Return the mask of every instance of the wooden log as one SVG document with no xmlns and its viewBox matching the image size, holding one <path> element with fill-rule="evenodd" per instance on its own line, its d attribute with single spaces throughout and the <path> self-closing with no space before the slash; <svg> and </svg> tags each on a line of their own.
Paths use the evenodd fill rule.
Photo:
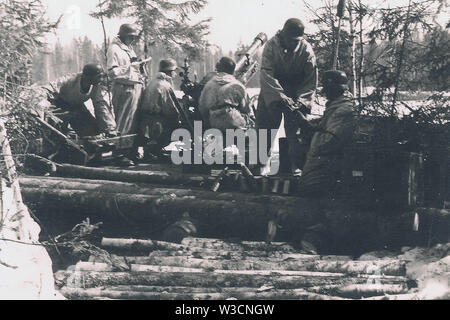
<svg viewBox="0 0 450 320">
<path fill-rule="evenodd" d="M 106 272 L 110 272 L 114 271 L 113 266 L 107 263 L 101 262 L 87 262 L 79 261 L 75 266 L 75 270 L 80 271 L 87 271 Z"/>
<path fill-rule="evenodd" d="M 311 225 L 317 222 L 318 216 L 312 208 L 307 206 L 300 210 L 295 207 L 285 207 L 281 208 L 277 205 L 271 205 L 242 201 L 233 202 L 221 200 L 208 200 L 191 197 L 178 197 L 171 195 L 155 196 L 117 193 L 117 194 L 88 191 L 86 190 L 62 190 L 31 188 L 23 188 L 23 196 L 28 202 L 39 203 L 45 202 L 46 209 L 52 204 L 57 208 L 65 207 L 72 208 L 86 208 L 99 218 L 106 219 L 116 218 L 122 220 L 129 220 L 138 225 L 147 225 L 152 224 L 156 226 L 179 219 L 187 209 L 192 218 L 200 222 L 205 228 L 199 230 L 199 234 L 206 236 L 223 237 L 240 237 L 244 234 L 251 239 L 264 239 L 266 234 L 267 221 L 279 214 L 280 210 L 287 214 L 294 216 L 306 225 Z"/>
<path fill-rule="evenodd" d="M 417 293 L 407 293 L 403 294 L 392 294 L 394 295 L 387 294 L 366 298 L 363 300 L 422 300 Z"/>
<path fill-rule="evenodd" d="M 57 168 L 56 175 L 63 177 L 70 177 L 90 179 L 99 179 L 115 181 L 150 183 L 157 183 L 170 185 L 174 184 L 181 185 L 200 186 L 206 183 L 213 181 L 210 177 L 206 176 L 185 174 L 176 172 L 171 173 L 164 171 L 142 171 L 124 170 L 105 168 L 98 168 L 64 164 L 57 164 Z"/>
<path fill-rule="evenodd" d="M 177 244 L 168 242 L 152 240 L 133 239 L 111 238 L 103 238 L 101 244 L 103 247 L 111 247 L 136 252 L 154 252 L 158 251 L 163 255 L 171 255 L 174 251 L 176 255 L 213 256 L 227 258 L 236 257 L 241 259 L 247 256 L 266 257 L 266 256 L 279 257 L 286 259 L 308 258 L 311 256 L 307 255 L 293 253 L 289 255 L 282 255 L 287 251 L 267 250 L 249 250 L 236 244 L 227 248 L 211 249 L 188 244 Z M 315 256 L 315 259 L 320 259 L 320 256 Z M 291 252 L 294 250 L 292 249 L 286 252 Z"/>
<path fill-rule="evenodd" d="M 169 188 L 158 185 L 101 180 L 97 180 L 74 178 L 23 176 L 20 179 L 20 184 L 25 187 L 30 188 L 60 189 L 65 190 L 83 190 L 96 191 L 108 193 L 140 194 L 147 195 L 165 195 L 172 194 L 178 197 L 182 197 L 189 196 L 204 199 L 239 201 L 250 201 L 262 203 L 269 203 L 281 206 L 288 206 L 303 207 L 308 200 L 294 197 L 267 195 L 244 194 L 235 192 L 214 192 L 202 190 L 192 189 Z"/>
<path fill-rule="evenodd" d="M 243 246 L 239 246 L 238 244 L 231 244 L 227 248 L 223 242 L 222 247 L 214 248 L 205 248 L 201 246 L 196 246 L 195 243 L 191 244 L 178 244 L 169 242 L 153 240 L 114 238 L 103 238 L 101 244 L 102 246 L 134 252 L 151 252 L 151 254 L 166 256 L 193 256 L 199 256 L 199 255 L 218 258 L 231 257 L 245 258 L 246 256 L 265 257 L 278 257 L 286 259 L 297 259 L 310 258 L 311 255 L 299 254 L 293 252 L 293 248 L 285 247 L 285 250 L 275 250 L 278 248 L 275 245 L 274 250 L 251 250 Z M 322 256 L 314 256 L 314 259 L 320 259 Z"/>
<path fill-rule="evenodd" d="M 276 294 L 280 300 L 279 294 L 287 295 L 295 294 L 305 290 L 303 289 L 278 289 L 268 286 L 263 286 L 259 288 L 247 287 L 196 287 L 174 286 L 157 286 L 127 285 L 120 285 L 116 286 L 100 287 L 103 289 L 115 291 L 140 292 L 165 293 L 219 293 L 227 294 L 252 293 L 267 293 Z M 343 298 L 320 294 L 320 293 L 312 291 L 308 287 L 308 292 L 320 295 L 321 296 L 339 299 L 343 299 Z"/>
<path fill-rule="evenodd" d="M 161 249 L 166 250 L 183 250 L 188 248 L 183 245 L 168 242 L 152 240 L 131 239 L 113 238 L 102 238 L 101 245 L 105 247 L 112 247 L 129 250 L 141 251 L 146 250 L 146 251 L 161 250 Z"/>
<path fill-rule="evenodd" d="M 185 256 L 206 259 L 210 259 L 214 260 L 221 259 L 234 259 L 267 258 L 280 259 L 283 255 L 283 253 L 275 252 L 253 251 L 235 251 L 225 250 L 207 249 L 201 248 L 193 247 L 188 250 L 180 250 L 172 251 L 162 250 L 152 251 L 149 256 L 171 256 L 169 257 Z M 316 256 L 318 260 L 320 256 Z"/>
<path fill-rule="evenodd" d="M 234 287 L 238 286 L 259 288 L 265 285 L 280 289 L 289 289 L 313 287 L 331 285 L 339 285 L 362 284 L 367 283 L 367 277 L 347 277 L 341 274 L 329 274 L 315 273 L 314 277 L 311 273 L 304 275 L 296 275 L 292 276 L 273 274 L 257 275 L 259 274 L 231 273 L 203 272 L 198 273 L 190 272 L 110 272 L 70 271 L 59 271 L 54 274 L 56 282 L 65 284 L 68 286 L 74 286 L 86 288 L 102 286 L 119 285 L 136 285 L 167 286 L 212 287 L 216 286 L 223 287 Z M 385 276 L 379 276 L 378 280 L 383 284 L 407 283 L 407 279 L 403 277 Z"/>
<path fill-rule="evenodd" d="M 224 270 L 220 269 L 214 270 L 205 270 L 201 268 L 192 268 L 173 266 L 145 265 L 131 264 L 131 272 L 189 272 L 196 273 L 207 272 L 208 274 L 212 273 L 227 274 L 234 274 L 238 275 L 242 274 L 257 275 L 275 275 L 298 276 L 307 276 L 311 277 L 320 276 L 326 277 L 327 276 L 344 276 L 344 274 L 338 273 L 321 273 L 305 271 L 277 270 L 243 270 L 239 269 L 231 270 Z M 94 270 L 85 270 L 88 271 L 96 271 Z"/>
<path fill-rule="evenodd" d="M 327 272 L 335 273 L 358 274 L 374 274 L 374 272 L 381 272 L 378 274 L 405 276 L 405 263 L 396 260 L 366 261 L 326 261 L 306 259 L 300 260 L 262 259 L 222 260 L 201 259 L 192 257 L 181 256 L 175 257 L 168 257 L 152 256 L 150 257 L 128 257 L 124 259 L 131 264 L 149 265 L 182 266 L 192 268 L 234 270 L 279 270 L 302 271 Z"/>
<path fill-rule="evenodd" d="M 349 256 L 340 256 L 334 255 L 326 256 L 297 253 L 284 253 L 273 251 L 245 251 L 245 252 L 221 250 L 196 248 L 194 247 L 189 250 L 191 251 L 179 250 L 174 251 L 160 250 L 154 251 L 150 253 L 150 257 L 155 256 L 159 256 L 163 257 L 168 256 L 191 256 L 196 258 L 209 259 L 243 259 L 248 260 L 261 259 L 263 258 L 268 260 L 273 259 L 277 261 L 282 260 L 320 260 L 318 259 L 329 261 L 348 261 L 353 259 Z"/>
<path fill-rule="evenodd" d="M 219 269 L 232 269 L 234 261 L 239 261 L 239 266 L 245 269 L 255 269 L 259 265 L 267 263 L 270 265 L 288 265 L 293 262 L 298 265 L 305 264 L 321 259 L 322 256 L 295 254 L 296 259 L 282 254 L 262 257 L 254 257 L 239 253 L 235 255 L 213 255 L 209 256 L 201 251 L 186 252 L 174 251 L 152 251 L 149 256 L 120 256 L 112 255 L 116 261 L 121 261 L 122 265 L 139 264 L 182 265 L 192 260 L 192 265 L 185 265 L 191 267 L 197 267 Z M 99 257 L 89 256 L 89 262 L 103 262 L 108 263 L 110 262 Z M 206 265 L 199 261 L 197 265 L 194 259 L 202 261 L 209 261 Z M 337 256 L 338 259 L 343 259 L 343 256 Z M 179 255 L 169 255 L 174 253 L 179 253 Z M 220 265 L 213 265 L 217 263 Z M 276 269 L 274 266 L 272 269 Z"/>
<path fill-rule="evenodd" d="M 221 288 L 217 287 L 208 287 L 204 288 L 194 287 L 166 286 L 136 286 L 120 285 L 116 286 L 104 287 L 104 289 L 115 291 L 142 292 L 164 293 L 219 293 L 230 294 L 256 292 L 257 293 L 261 292 L 274 293 L 278 295 L 282 293 L 286 295 L 299 289 L 275 289 L 271 287 L 264 286 L 260 288 L 240 287 Z M 357 299 L 374 296 L 376 294 L 380 295 L 384 294 L 389 295 L 396 295 L 405 293 L 408 291 L 408 287 L 404 284 L 381 284 L 376 286 L 364 284 L 359 285 L 352 285 L 342 286 L 336 285 L 316 287 L 307 288 L 308 292 L 315 293 L 326 297 L 339 298 L 343 297 Z"/>
<path fill-rule="evenodd" d="M 374 274 L 395 275 L 402 276 L 406 274 L 406 265 L 405 261 L 395 260 L 385 260 L 363 261 L 323 261 L 319 260 L 315 261 L 309 265 L 307 270 L 315 271 L 328 272 L 340 272 L 348 274 L 359 274 L 363 273 L 370 274 Z"/>
<path fill-rule="evenodd" d="M 200 268 L 181 267 L 175 266 L 148 265 L 140 265 L 132 264 L 130 267 L 130 271 L 135 272 L 196 272 L 201 272 L 204 270 Z M 78 262 L 75 266 L 75 270 L 80 271 L 110 272 L 113 272 L 113 267 L 107 263 L 85 262 Z"/>
<path fill-rule="evenodd" d="M 349 285 L 340 287 L 336 290 L 336 294 L 343 297 L 356 299 L 373 296 L 378 296 L 384 294 L 402 294 L 408 292 L 408 286 L 405 284 L 357 284 L 353 285 Z"/>
<path fill-rule="evenodd" d="M 340 285 L 323 286 L 308 288 L 308 291 L 328 295 L 334 295 L 347 298 L 354 299 L 361 299 L 369 297 L 384 295 L 389 294 L 401 294 L 406 293 L 409 289 L 407 283 L 393 284 L 366 284 L 356 284 L 340 286 Z"/>
<path fill-rule="evenodd" d="M 295 252 L 294 248 L 289 244 L 285 242 L 275 242 L 267 243 L 260 241 L 237 241 L 235 242 L 217 239 L 205 238 L 188 237 L 183 239 L 182 244 L 191 247 L 195 247 L 212 249 L 227 250 L 244 250 L 251 251 L 256 250 L 267 251 L 290 252 Z"/>
<path fill-rule="evenodd" d="M 86 299 L 97 297 L 103 297 L 115 299 L 154 300 L 224 300 L 234 298 L 241 300 L 287 299 L 304 300 L 343 300 L 343 298 L 335 297 L 308 292 L 302 289 L 280 290 L 273 290 L 265 292 L 256 292 L 251 290 L 247 292 L 240 290 L 227 290 L 227 292 L 220 292 L 207 290 L 203 292 L 168 292 L 159 290 L 154 292 L 152 291 L 141 291 L 115 290 L 111 288 L 91 288 L 87 289 L 71 288 L 64 287 L 60 291 L 65 297 L 75 299 Z M 210 289 L 208 288 L 199 288 L 202 289 Z"/>
</svg>

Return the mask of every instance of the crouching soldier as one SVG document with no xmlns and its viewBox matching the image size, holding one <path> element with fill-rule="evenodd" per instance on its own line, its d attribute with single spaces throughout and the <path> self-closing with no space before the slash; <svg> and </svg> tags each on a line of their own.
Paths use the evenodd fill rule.
<svg viewBox="0 0 450 320">
<path fill-rule="evenodd" d="M 299 181 L 298 190 L 299 195 L 318 199 L 319 207 L 325 208 L 327 199 L 335 203 L 332 199 L 340 193 L 339 186 L 343 166 L 344 156 L 351 142 L 356 123 L 353 95 L 348 90 L 348 79 L 344 72 L 336 70 L 324 72 L 323 79 L 323 92 L 327 99 L 325 112 L 317 125 L 312 125 L 305 119 L 301 120 L 300 127 L 314 132 L 301 177 Z M 340 214 L 336 206 L 333 207 L 334 217 L 327 216 L 326 211 L 322 212 L 322 223 L 309 227 L 302 239 L 301 244 L 303 249 L 312 252 L 325 248 L 333 241 L 327 241 L 340 227 L 330 225 L 339 220 Z"/>
<path fill-rule="evenodd" d="M 145 142 L 145 158 L 148 160 L 156 160 L 157 157 L 163 157 L 163 148 L 170 144 L 171 140 L 171 135 L 174 130 L 179 127 L 179 113 L 176 104 L 176 97 L 174 92 L 172 79 L 176 74 L 177 65 L 175 60 L 171 59 L 162 59 L 159 64 L 159 70 L 154 79 L 151 80 L 144 91 L 141 108 L 139 132 Z"/>
<path fill-rule="evenodd" d="M 47 88 L 49 92 L 48 100 L 54 105 L 69 113 L 62 119 L 67 121 L 75 132 L 81 137 L 98 135 L 102 133 L 109 137 L 117 135 L 116 130 L 116 123 L 110 106 L 107 100 L 107 89 L 104 83 L 105 74 L 102 68 L 99 64 L 86 64 L 81 73 L 64 77 L 59 79 L 50 85 L 51 89 Z M 95 119 L 84 103 L 91 99 L 94 109 Z"/>
<path fill-rule="evenodd" d="M 341 71 L 334 70 L 330 71 L 326 71 L 323 76 L 323 92 L 327 99 L 325 112 L 317 125 L 311 125 L 307 120 L 303 120 L 301 127 L 314 132 L 303 169 L 303 173 L 300 179 L 300 183 L 299 194 L 307 196 L 319 196 L 329 194 L 333 192 L 340 177 L 345 147 L 352 141 L 352 137 L 355 126 L 355 113 L 353 96 L 348 90 L 348 80 L 346 74 Z"/>
</svg>

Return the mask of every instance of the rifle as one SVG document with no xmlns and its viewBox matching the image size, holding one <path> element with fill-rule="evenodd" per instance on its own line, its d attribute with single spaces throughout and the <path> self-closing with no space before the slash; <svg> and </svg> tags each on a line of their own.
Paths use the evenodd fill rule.
<svg viewBox="0 0 450 320">
<path fill-rule="evenodd" d="M 146 71 L 145 67 L 144 67 L 146 63 L 152 60 L 152 57 L 149 57 L 145 59 L 141 60 L 139 60 L 135 57 L 134 57 L 129 60 L 131 61 L 130 66 L 138 65 L 140 73 L 146 78 L 148 77 L 147 71 Z"/>
<path fill-rule="evenodd" d="M 45 127 L 60 143 L 60 147 L 62 147 L 64 156 L 66 156 L 68 162 L 81 165 L 86 165 L 89 160 L 89 156 L 82 146 L 78 145 L 61 132 L 40 118 L 39 115 L 35 115 L 21 107 L 25 111 L 24 113 L 27 117 Z"/>
</svg>

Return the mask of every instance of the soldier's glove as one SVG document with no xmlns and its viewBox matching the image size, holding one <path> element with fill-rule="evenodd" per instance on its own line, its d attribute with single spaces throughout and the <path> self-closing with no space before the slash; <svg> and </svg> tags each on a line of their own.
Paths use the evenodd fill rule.
<svg viewBox="0 0 450 320">
<path fill-rule="evenodd" d="M 304 103 L 304 102 L 299 99 L 295 103 L 295 108 L 299 110 L 302 114 L 306 115 L 311 113 L 311 108 Z"/>
<path fill-rule="evenodd" d="M 290 109 L 290 110 L 295 109 L 295 103 L 293 99 L 289 97 L 284 97 L 281 101 L 282 104 L 285 108 Z"/>
</svg>

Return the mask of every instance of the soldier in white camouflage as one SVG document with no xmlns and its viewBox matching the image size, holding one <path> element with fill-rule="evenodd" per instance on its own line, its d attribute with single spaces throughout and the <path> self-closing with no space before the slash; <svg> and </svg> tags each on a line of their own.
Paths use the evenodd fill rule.
<svg viewBox="0 0 450 320">
<path fill-rule="evenodd" d="M 279 129 L 283 112 L 286 106 L 293 108 L 300 108 L 304 114 L 310 113 L 311 105 L 317 86 L 317 68 L 315 55 L 311 46 L 304 38 L 304 25 L 299 19 L 291 18 L 286 21 L 283 28 L 265 44 L 262 57 L 260 81 L 261 87 L 256 115 L 256 125 L 258 129 L 268 129 L 268 152 L 273 144 L 270 133 L 270 129 Z M 306 143 L 302 143 L 298 125 L 285 117 L 284 126 L 289 148 L 289 156 L 291 164 L 291 169 L 294 174 L 301 174 L 301 168 L 304 162 L 305 148 Z"/>
</svg>

